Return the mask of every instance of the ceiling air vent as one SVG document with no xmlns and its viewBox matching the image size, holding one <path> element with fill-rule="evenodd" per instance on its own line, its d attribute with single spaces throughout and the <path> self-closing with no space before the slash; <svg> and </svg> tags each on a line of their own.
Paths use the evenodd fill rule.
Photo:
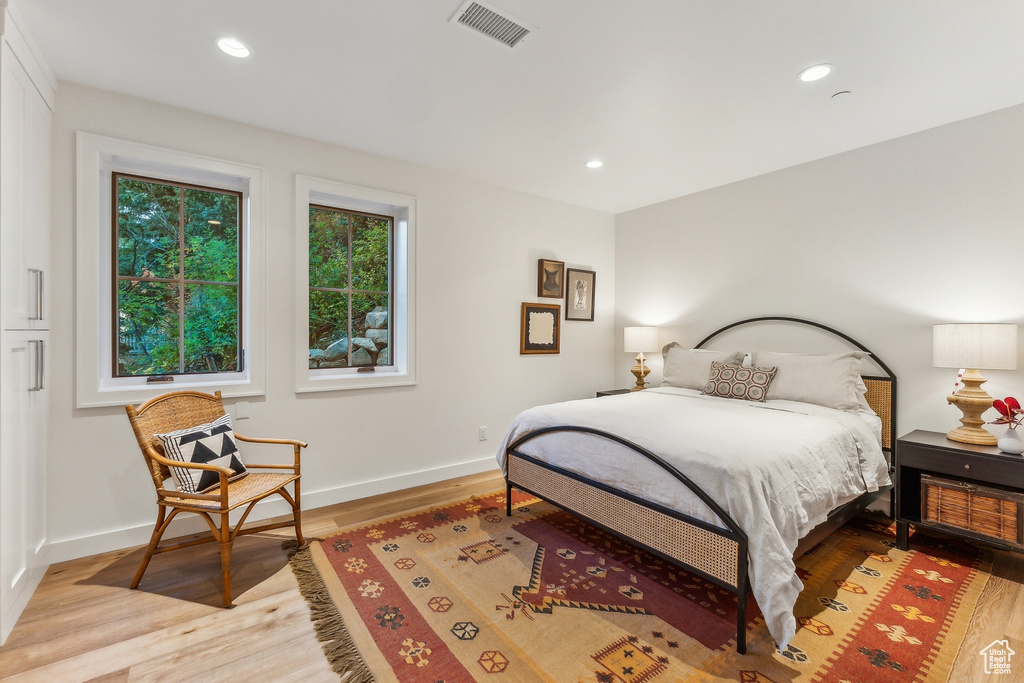
<svg viewBox="0 0 1024 683">
<path fill-rule="evenodd" d="M 529 34 L 538 30 L 536 28 L 498 9 L 476 0 L 468 0 L 456 12 L 450 20 L 451 23 L 458 23 L 473 29 L 501 42 L 510 47 L 514 47 Z"/>
</svg>

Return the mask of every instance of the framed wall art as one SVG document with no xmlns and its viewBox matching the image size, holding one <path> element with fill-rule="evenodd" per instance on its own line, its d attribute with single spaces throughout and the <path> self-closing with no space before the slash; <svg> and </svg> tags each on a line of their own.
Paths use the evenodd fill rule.
<svg viewBox="0 0 1024 683">
<path fill-rule="evenodd" d="M 537 296 L 545 298 L 553 298 L 562 299 L 564 288 L 564 262 L 546 259 L 538 259 L 538 289 Z"/>
<path fill-rule="evenodd" d="M 521 329 L 520 354 L 558 354 L 560 343 L 560 305 L 556 304 L 536 303 L 523 302 L 521 308 Z"/>
<path fill-rule="evenodd" d="M 565 320 L 594 321 L 594 292 L 596 275 L 594 271 L 569 268 L 566 269 Z"/>
</svg>

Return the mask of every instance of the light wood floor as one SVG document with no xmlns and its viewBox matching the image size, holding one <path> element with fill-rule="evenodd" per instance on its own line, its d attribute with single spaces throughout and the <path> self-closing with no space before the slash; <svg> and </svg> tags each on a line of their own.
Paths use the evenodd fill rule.
<svg viewBox="0 0 1024 683">
<path fill-rule="evenodd" d="M 240 538 L 235 544 L 232 563 L 235 608 L 220 608 L 219 555 L 215 545 L 203 545 L 154 557 L 139 590 L 126 589 L 141 559 L 143 548 L 125 549 L 51 566 L 6 644 L 0 650 L 0 682 L 43 681 L 47 683 L 141 681 L 244 681 L 251 683 L 270 681 L 338 681 L 327 665 L 280 542 L 292 536 L 284 529 Z M 1017 655 L 1013 672 L 1024 677 L 1024 555 L 998 551 L 993 574 L 951 679 L 957 682 L 986 680 L 979 651 L 997 637 L 1008 638 Z M 498 474 L 483 474 L 304 512 L 303 531 L 309 537 L 323 537 L 342 527 L 499 489 L 503 485 Z"/>
</svg>

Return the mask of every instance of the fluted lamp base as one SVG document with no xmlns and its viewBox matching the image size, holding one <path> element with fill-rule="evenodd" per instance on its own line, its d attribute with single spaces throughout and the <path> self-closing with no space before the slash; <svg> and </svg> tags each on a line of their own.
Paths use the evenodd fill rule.
<svg viewBox="0 0 1024 683">
<path fill-rule="evenodd" d="M 634 387 L 632 387 L 630 391 L 639 391 L 646 388 L 645 377 L 649 374 L 650 370 L 645 364 L 646 358 L 642 352 L 636 356 L 636 364 L 631 370 L 632 374 L 636 377 L 636 382 Z"/>
<path fill-rule="evenodd" d="M 962 411 L 963 416 L 960 420 L 961 426 L 947 433 L 947 439 L 958 442 L 979 445 L 996 445 L 998 438 L 982 427 L 986 422 L 981 417 L 984 412 L 992 407 L 993 400 L 991 396 L 980 387 L 986 380 L 977 369 L 967 369 L 961 381 L 964 386 L 954 394 L 946 399 Z"/>
</svg>

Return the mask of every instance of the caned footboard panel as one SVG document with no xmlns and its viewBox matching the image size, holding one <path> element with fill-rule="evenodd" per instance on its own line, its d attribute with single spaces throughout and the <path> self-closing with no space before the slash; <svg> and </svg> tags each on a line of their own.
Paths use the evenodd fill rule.
<svg viewBox="0 0 1024 683">
<path fill-rule="evenodd" d="M 587 483 L 554 471 L 509 453 L 508 462 L 508 480 L 559 506 L 588 518 L 614 532 L 665 555 L 735 588 L 739 586 L 738 572 L 740 544 L 734 539 L 644 506 Z"/>
</svg>

